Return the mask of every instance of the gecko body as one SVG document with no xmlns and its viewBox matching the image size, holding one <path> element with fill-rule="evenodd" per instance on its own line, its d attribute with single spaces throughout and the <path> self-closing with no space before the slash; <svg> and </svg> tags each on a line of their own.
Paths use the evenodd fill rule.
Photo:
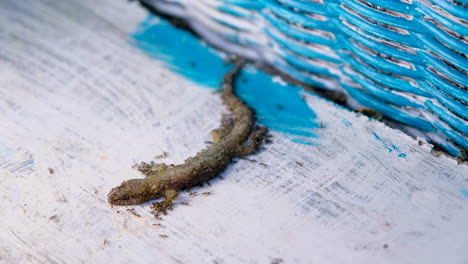
<svg viewBox="0 0 468 264">
<path fill-rule="evenodd" d="M 217 176 L 224 171 L 234 157 L 239 157 L 251 154 L 257 151 L 267 131 L 265 127 L 254 128 L 254 119 L 252 110 L 235 95 L 233 89 L 233 79 L 242 67 L 243 63 L 236 63 L 235 67 L 224 76 L 222 84 L 222 97 L 223 103 L 227 106 L 230 111 L 230 115 L 223 117 L 221 127 L 212 131 L 213 143 L 193 157 L 188 159 L 185 163 L 178 165 L 169 167 L 164 164 L 159 164 L 152 168 L 148 168 L 142 171 L 147 177 L 143 179 L 134 179 L 126 181 L 111 191 L 108 196 L 108 201 L 113 205 L 131 205 L 138 204 L 165 196 L 173 196 L 174 191 L 188 189 L 200 185 Z"/>
</svg>

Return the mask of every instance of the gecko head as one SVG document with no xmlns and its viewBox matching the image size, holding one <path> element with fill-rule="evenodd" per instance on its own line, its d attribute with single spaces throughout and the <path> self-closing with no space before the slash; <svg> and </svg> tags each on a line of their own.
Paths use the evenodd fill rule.
<svg viewBox="0 0 468 264">
<path fill-rule="evenodd" d="M 150 200 L 156 198 L 149 185 L 145 180 L 141 179 L 133 179 L 124 182 L 119 186 L 111 190 L 111 191 L 108 195 L 108 202 L 113 205 L 133 205 L 142 203 Z"/>
</svg>

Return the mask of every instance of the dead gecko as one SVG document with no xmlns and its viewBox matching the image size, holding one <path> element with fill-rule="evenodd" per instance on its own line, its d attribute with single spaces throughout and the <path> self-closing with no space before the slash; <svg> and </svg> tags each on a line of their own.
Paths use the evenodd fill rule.
<svg viewBox="0 0 468 264">
<path fill-rule="evenodd" d="M 185 163 L 178 165 L 169 167 L 164 164 L 158 164 L 152 169 L 148 169 L 142 172 L 146 175 L 146 179 L 134 179 L 123 182 L 121 185 L 111 190 L 108 196 L 108 202 L 113 205 L 131 205 L 138 204 L 165 196 L 167 198 L 174 197 L 174 192 L 179 190 L 188 189 L 200 185 L 217 176 L 230 164 L 232 158 L 239 157 L 251 154 L 257 151 L 267 132 L 266 127 L 254 127 L 254 119 L 252 110 L 237 97 L 233 91 L 233 81 L 234 77 L 242 67 L 245 62 L 237 62 L 234 68 L 224 76 L 222 84 L 222 97 L 223 103 L 227 106 L 231 113 L 229 116 L 223 116 L 221 127 L 212 131 L 213 144 L 201 151 L 195 157 L 187 159 Z"/>
</svg>

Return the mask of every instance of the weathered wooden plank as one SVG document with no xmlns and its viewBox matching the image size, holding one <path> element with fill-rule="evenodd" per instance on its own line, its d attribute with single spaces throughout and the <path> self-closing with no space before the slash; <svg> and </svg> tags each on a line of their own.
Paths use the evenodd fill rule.
<svg viewBox="0 0 468 264">
<path fill-rule="evenodd" d="M 122 181 L 138 173 L 129 167 L 135 162 L 149 159 L 165 151 L 170 154 L 163 162 L 178 163 L 203 148 L 211 130 L 218 125 L 223 107 L 218 95 L 167 70 L 163 63 L 150 59 L 128 43 L 128 35 L 147 14 L 136 5 L 122 1 L 4 1 L 0 3 L 0 214 L 0 262 L 91 263 L 157 262 L 168 263 L 267 263 L 279 258 L 289 263 L 465 263 L 468 259 L 465 222 L 468 218 L 468 199 L 462 190 L 468 189 L 468 169 L 445 157 L 432 157 L 429 145 L 422 145 L 402 133 L 306 93 L 305 98 L 325 127 L 315 130 L 320 135 L 313 146 L 293 143 L 283 134 L 273 131 L 274 143 L 254 157 L 256 163 L 240 160 L 228 168 L 221 179 L 199 189 L 197 195 L 182 194 L 173 211 L 160 222 L 150 215 L 148 205 L 136 206 L 132 213 L 124 207 L 110 207 L 105 200 L 107 192 Z"/>
</svg>

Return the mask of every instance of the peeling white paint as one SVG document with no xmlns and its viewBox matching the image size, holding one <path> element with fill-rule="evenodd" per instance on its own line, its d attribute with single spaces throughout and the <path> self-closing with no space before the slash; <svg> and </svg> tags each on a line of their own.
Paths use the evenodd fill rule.
<svg viewBox="0 0 468 264">
<path fill-rule="evenodd" d="M 210 130 L 218 126 L 223 107 L 219 98 L 209 90 L 198 86 L 165 69 L 163 64 L 150 59 L 127 43 L 126 37 L 147 14 L 135 4 L 119 1 L 85 1 L 60 2 L 34 1 L 0 2 L 0 25 L 9 25 L 0 30 L 0 141 L 15 152 L 0 157 L 0 263 L 211 263 L 267 263 L 278 257 L 288 263 L 464 263 L 468 260 L 466 226 L 468 215 L 468 198 L 459 190 L 468 189 L 468 167 L 445 157 L 436 158 L 430 154 L 430 147 L 380 123 L 348 111 L 305 92 L 305 98 L 325 127 L 315 131 L 320 134 L 316 147 L 291 142 L 278 133 L 273 133 L 273 143 L 258 155 L 250 157 L 258 162 L 240 160 L 228 168 L 222 177 L 197 190 L 199 195 L 182 194 L 172 212 L 159 222 L 150 215 L 148 204 L 133 207 L 140 218 L 122 207 L 111 208 L 106 201 L 108 191 L 122 181 L 138 175 L 131 167 L 134 162 L 151 159 L 165 151 L 170 155 L 160 161 L 178 164 L 204 147 Z M 387 146 L 395 145 L 407 157 L 399 158 L 395 151 L 390 152 L 373 136 L 375 132 Z M 213 193 L 209 197 L 200 194 L 208 191 Z"/>
</svg>

